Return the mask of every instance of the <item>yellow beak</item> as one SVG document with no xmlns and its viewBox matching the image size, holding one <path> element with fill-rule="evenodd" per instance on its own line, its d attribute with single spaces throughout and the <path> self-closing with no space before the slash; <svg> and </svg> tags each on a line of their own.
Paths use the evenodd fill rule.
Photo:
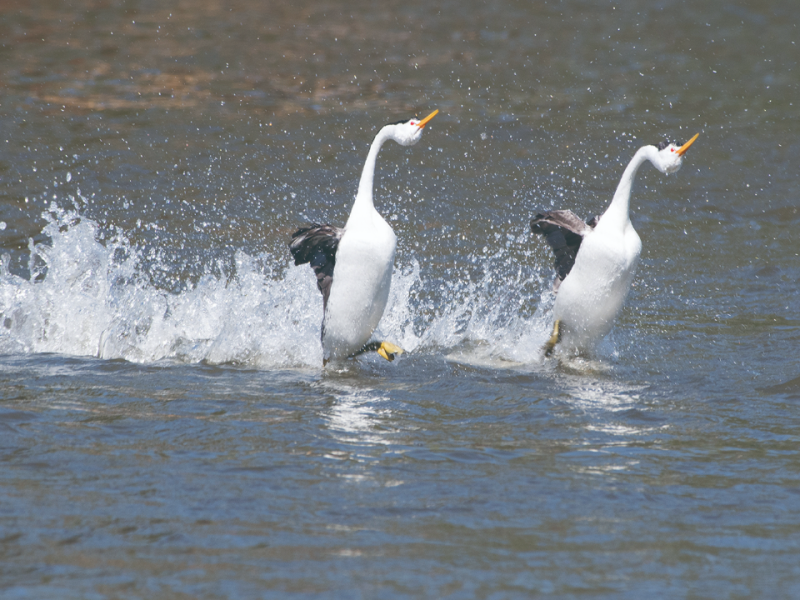
<svg viewBox="0 0 800 600">
<path fill-rule="evenodd" d="M 420 129 L 424 128 L 427 123 L 440 111 L 437 109 L 417 124 L 417 125 Z"/>
<path fill-rule="evenodd" d="M 699 132 L 687 142 L 680 148 L 676 151 L 679 156 L 682 156 L 695 141 L 699 136 Z"/>
</svg>

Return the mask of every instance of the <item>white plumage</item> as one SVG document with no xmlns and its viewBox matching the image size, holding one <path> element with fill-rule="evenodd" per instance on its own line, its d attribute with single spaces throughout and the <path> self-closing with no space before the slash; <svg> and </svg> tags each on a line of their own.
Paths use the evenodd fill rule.
<svg viewBox="0 0 800 600">
<path fill-rule="evenodd" d="M 396 244 L 396 237 L 391 227 L 373 206 L 373 185 L 376 160 L 382 145 L 389 139 L 407 147 L 417 143 L 427 122 L 437 114 L 438 110 L 422 120 L 415 119 L 387 125 L 376 135 L 363 168 L 356 198 L 346 225 L 341 229 L 327 225 L 312 224 L 297 231 L 292 237 L 290 248 L 296 264 L 310 263 L 316 274 L 319 288 L 322 293 L 324 313 L 321 336 L 325 361 L 345 358 L 364 350 L 384 312 L 389 296 Z M 385 342 L 375 347 L 381 355 L 390 360 L 402 349 Z"/>
<path fill-rule="evenodd" d="M 532 231 L 544 235 L 556 255 L 557 278 L 555 288 L 557 295 L 553 310 L 555 322 L 553 335 L 544 348 L 549 355 L 557 343 L 570 350 L 586 350 L 609 333 L 629 291 L 642 246 L 640 239 L 629 220 L 629 202 L 632 184 L 639 167 L 648 160 L 661 172 L 667 174 L 674 173 L 681 167 L 684 153 L 697 138 L 698 134 L 685 144 L 663 142 L 657 146 L 644 146 L 637 151 L 625 170 L 609 207 L 603 215 L 586 223 L 569 211 L 548 211 L 537 214 L 531 222 Z"/>
</svg>

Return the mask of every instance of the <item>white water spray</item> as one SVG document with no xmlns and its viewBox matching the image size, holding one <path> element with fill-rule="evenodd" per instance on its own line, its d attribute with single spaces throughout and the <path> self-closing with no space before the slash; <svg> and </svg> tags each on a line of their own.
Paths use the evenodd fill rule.
<svg viewBox="0 0 800 600">
<path fill-rule="evenodd" d="M 176 293 L 161 289 L 141 274 L 143 258 L 123 235 L 101 242 L 97 222 L 53 205 L 44 217 L 49 221 L 43 231 L 50 243 L 29 244 L 30 279 L 10 273 L 8 255 L 3 257 L 0 272 L 0 353 L 55 353 L 150 363 L 162 360 L 244 364 L 264 368 L 320 368 L 323 359 L 319 336 L 323 310 L 312 271 L 305 266 L 284 268 L 290 258 L 253 257 L 240 250 L 234 255 L 235 277 L 205 274 L 194 284 Z M 540 348 L 549 333 L 546 316 L 549 291 L 534 299 L 520 296 L 520 288 L 548 287 L 537 273 L 517 267 L 496 271 L 505 261 L 502 251 L 486 263 L 481 281 L 426 281 L 417 262 L 395 271 L 389 305 L 375 337 L 394 341 L 410 353 L 443 354 L 465 359 L 507 361 L 525 363 L 540 361 Z M 523 316 L 523 308 L 544 302 L 532 316 Z M 170 264 L 158 265 L 169 272 Z M 272 270 L 262 264 L 279 265 Z"/>
</svg>

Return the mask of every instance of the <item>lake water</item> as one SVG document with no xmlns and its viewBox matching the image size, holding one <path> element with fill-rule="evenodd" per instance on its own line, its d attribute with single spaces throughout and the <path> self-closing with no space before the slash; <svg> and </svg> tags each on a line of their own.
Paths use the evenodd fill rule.
<svg viewBox="0 0 800 600">
<path fill-rule="evenodd" d="M 407 2 L 393 8 L 369 2 L 86 2 L 9 3 L 0 7 L 0 592 L 2 598 L 795 598 L 800 596 L 800 255 L 798 202 L 800 5 L 793 1 L 687 2 Z M 543 360 L 540 350 L 550 331 L 552 260 L 548 248 L 528 232 L 528 221 L 537 209 L 570 208 L 585 217 L 602 213 L 636 148 L 700 132 L 680 172 L 667 177 L 645 164 L 634 186 L 631 217 L 645 245 L 633 289 L 614 330 L 591 357 Z M 399 235 L 392 294 L 379 333 L 408 351 L 392 364 L 369 354 L 323 370 L 319 333 L 323 306 L 309 267 L 293 267 L 286 242 L 307 221 L 345 224 L 370 142 L 382 124 L 441 110 L 412 149 L 387 142 L 377 161 L 375 204 Z"/>
</svg>

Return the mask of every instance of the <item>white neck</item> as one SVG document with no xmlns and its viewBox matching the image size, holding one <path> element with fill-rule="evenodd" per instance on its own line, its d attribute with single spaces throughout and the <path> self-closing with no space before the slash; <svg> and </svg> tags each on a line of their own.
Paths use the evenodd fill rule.
<svg viewBox="0 0 800 600">
<path fill-rule="evenodd" d="M 610 205 L 600 220 L 601 224 L 604 220 L 610 220 L 619 223 L 624 223 L 629 222 L 629 204 L 632 185 L 639 167 L 648 160 L 655 165 L 658 160 L 658 149 L 654 146 L 644 146 L 637 151 L 633 158 L 627 166 L 622 176 Z"/>
<path fill-rule="evenodd" d="M 375 212 L 373 200 L 373 194 L 374 176 L 377 157 L 384 142 L 391 138 L 390 131 L 390 127 L 383 127 L 375 137 L 372 143 L 362 171 L 357 194 L 348 222 L 353 219 L 363 215 Z"/>
</svg>

